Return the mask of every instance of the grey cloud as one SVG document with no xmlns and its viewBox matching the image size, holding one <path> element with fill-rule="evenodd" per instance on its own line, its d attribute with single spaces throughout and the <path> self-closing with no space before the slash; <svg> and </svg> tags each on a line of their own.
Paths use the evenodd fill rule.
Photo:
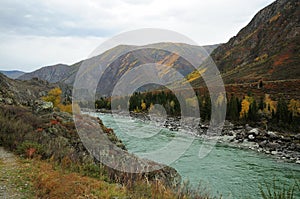
<svg viewBox="0 0 300 199">
<path fill-rule="evenodd" d="M 105 27 L 89 26 L 89 24 L 84 24 L 84 19 L 80 16 L 75 13 L 69 13 L 57 10 L 54 10 L 46 6 L 38 1 L 17 1 L 4 0 L 1 2 L 0 13 L 0 30 L 2 33 L 27 35 L 48 36 L 95 36 L 104 37 L 113 34 L 116 30 Z M 68 24 L 74 24 L 74 26 L 68 26 Z"/>
</svg>

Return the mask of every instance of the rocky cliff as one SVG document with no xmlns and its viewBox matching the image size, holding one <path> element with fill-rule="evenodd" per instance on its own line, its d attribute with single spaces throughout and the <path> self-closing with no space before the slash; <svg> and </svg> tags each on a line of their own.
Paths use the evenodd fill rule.
<svg viewBox="0 0 300 199">
<path fill-rule="evenodd" d="M 241 30 L 238 34 L 230 39 L 227 43 L 220 46 L 212 53 L 212 57 L 222 74 L 225 83 L 248 82 L 262 79 L 265 80 L 274 80 L 299 79 L 300 75 L 300 70 L 299 66 L 300 62 L 300 10 L 299 6 L 300 2 L 297 0 L 278 0 L 258 12 L 248 25 Z"/>
</svg>

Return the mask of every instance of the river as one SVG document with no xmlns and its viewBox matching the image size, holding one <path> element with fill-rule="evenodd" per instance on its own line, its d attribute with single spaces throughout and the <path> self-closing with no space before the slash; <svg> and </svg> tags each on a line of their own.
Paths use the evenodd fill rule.
<svg viewBox="0 0 300 199">
<path fill-rule="evenodd" d="M 259 186 L 265 183 L 269 184 L 273 187 L 275 181 L 276 186 L 282 187 L 285 184 L 289 185 L 294 184 L 296 180 L 299 184 L 300 174 L 300 165 L 298 164 L 284 162 L 268 155 L 262 154 L 249 150 L 231 146 L 224 144 L 216 144 L 208 155 L 203 158 L 198 158 L 199 150 L 203 143 L 202 138 L 195 138 L 190 146 L 185 153 L 170 165 L 178 171 L 184 180 L 188 180 L 193 187 L 198 187 L 199 184 L 213 195 L 218 196 L 222 195 L 223 198 L 261 198 Z M 144 122 L 126 117 L 114 117 L 110 114 L 96 113 L 90 113 L 91 115 L 100 117 L 104 124 L 108 127 L 113 129 L 117 135 L 124 143 L 129 151 L 135 154 L 143 153 L 163 147 L 175 137 L 180 136 L 181 132 L 176 132 L 163 128 L 152 126 Z M 142 134 L 150 134 L 145 138 L 130 136 L 127 133 L 139 128 Z M 299 186 L 295 191 L 296 197 L 300 197 Z M 156 132 L 155 136 L 152 132 Z"/>
</svg>

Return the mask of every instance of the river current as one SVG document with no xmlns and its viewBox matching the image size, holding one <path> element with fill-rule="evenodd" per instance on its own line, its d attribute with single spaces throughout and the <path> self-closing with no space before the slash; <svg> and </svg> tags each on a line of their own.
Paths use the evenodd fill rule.
<svg viewBox="0 0 300 199">
<path fill-rule="evenodd" d="M 296 182 L 299 183 L 300 175 L 300 165 L 298 164 L 284 162 L 271 156 L 255 152 L 250 150 L 242 149 L 225 144 L 204 142 L 202 138 L 194 137 L 192 143 L 184 153 L 169 165 L 177 170 L 185 181 L 189 181 L 190 185 L 196 188 L 200 185 L 201 189 L 205 189 L 213 195 L 218 196 L 222 195 L 223 198 L 261 198 L 260 188 L 258 187 L 268 184 L 273 187 L 274 183 L 278 187 L 282 187 L 286 184 L 288 188 Z M 96 113 L 90 113 L 91 115 L 99 117 L 107 127 L 114 129 L 116 134 L 123 142 L 129 151 L 138 155 L 162 148 L 172 141 L 175 137 L 185 139 L 184 134 L 189 132 L 179 132 L 173 131 L 138 120 L 127 117 L 114 117 L 110 114 Z M 212 144 L 212 150 L 203 158 L 199 158 L 199 149 L 204 144 L 208 145 Z M 295 187 L 295 192 L 296 198 L 300 196 L 299 187 Z M 141 133 L 144 136 L 132 136 L 132 131 Z M 168 151 L 163 151 L 163 153 L 168 153 Z"/>
</svg>

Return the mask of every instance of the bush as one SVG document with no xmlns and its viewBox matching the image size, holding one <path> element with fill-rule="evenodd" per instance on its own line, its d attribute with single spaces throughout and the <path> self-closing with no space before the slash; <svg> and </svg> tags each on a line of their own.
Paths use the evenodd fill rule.
<svg viewBox="0 0 300 199">
<path fill-rule="evenodd" d="M 0 130 L 1 128 L 0 137 L 0 144 L 7 148 L 11 150 L 15 150 L 16 146 L 23 141 L 24 136 L 29 132 L 30 132 L 34 131 L 33 130 L 32 124 L 31 126 L 29 122 L 24 121 L 24 120 L 29 117 L 25 117 L 28 115 L 25 109 L 12 106 L 0 106 Z"/>
<path fill-rule="evenodd" d="M 16 153 L 20 155 L 29 158 L 31 158 L 39 156 L 43 156 L 44 155 L 44 151 L 43 146 L 35 142 L 26 141 L 24 142 L 18 146 L 17 145 Z"/>
</svg>

